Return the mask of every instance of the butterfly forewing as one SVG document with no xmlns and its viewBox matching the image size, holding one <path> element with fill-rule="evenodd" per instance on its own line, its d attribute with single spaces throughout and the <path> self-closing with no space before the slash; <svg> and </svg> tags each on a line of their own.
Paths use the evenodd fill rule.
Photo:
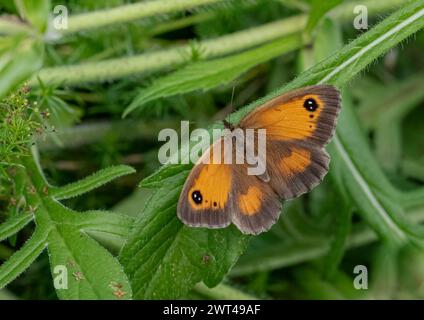
<svg viewBox="0 0 424 320">
<path fill-rule="evenodd" d="M 334 133 L 336 121 L 340 110 L 340 93 L 334 86 L 326 85 L 319 85 L 299 89 L 289 92 L 271 100 L 247 115 L 240 123 L 241 128 L 265 128 L 268 140 L 309 142 L 322 146 L 326 145 Z M 268 152 L 273 152 L 273 150 L 268 150 Z"/>
</svg>

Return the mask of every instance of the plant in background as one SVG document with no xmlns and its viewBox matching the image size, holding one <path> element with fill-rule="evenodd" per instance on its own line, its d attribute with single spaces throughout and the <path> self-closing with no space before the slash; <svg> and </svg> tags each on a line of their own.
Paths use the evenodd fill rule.
<svg viewBox="0 0 424 320">
<path fill-rule="evenodd" d="M 0 226 L 0 239 L 4 240 L 12 237 L 29 223 L 34 220 L 35 226 L 32 237 L 0 266 L 0 287 L 4 287 L 21 273 L 47 248 L 49 252 L 53 279 L 60 276 L 56 270 L 61 266 L 65 269 L 67 280 L 66 288 L 56 288 L 59 297 L 66 298 L 96 299 L 131 298 L 131 288 L 121 267 L 113 256 L 87 235 L 91 230 L 121 235 L 126 233 L 132 220 L 109 212 L 95 211 L 80 213 L 72 210 L 62 205 L 59 200 L 71 198 L 87 192 L 123 175 L 132 173 L 133 169 L 127 166 L 118 166 L 104 169 L 81 181 L 62 187 L 54 187 L 47 182 L 40 167 L 35 147 L 30 148 L 33 133 L 29 130 L 39 128 L 36 123 L 27 119 L 22 115 L 28 112 L 28 101 L 22 92 L 13 93 L 3 102 L 8 112 L 0 131 L 7 144 L 2 150 L 2 154 L 12 161 L 2 164 L 3 184 L 9 186 L 8 190 L 3 189 L 1 194 L 7 196 L 9 209 L 4 221 Z"/>
<path fill-rule="evenodd" d="M 348 1 L 294 1 L 160 0 L 128 4 L 120 0 L 107 1 L 105 10 L 94 10 L 98 5 L 65 2 L 72 10 L 66 30 L 52 30 L 48 20 L 56 1 L 18 1 L 5 9 L 26 21 L 0 16 L 0 97 L 2 101 L 0 112 L 0 211 L 0 260 L 0 288 L 9 284 L 35 261 L 45 249 L 49 252 L 52 279 L 43 280 L 54 284 L 66 269 L 68 290 L 56 285 L 57 296 L 62 299 L 107 298 L 125 299 L 180 298 L 250 298 L 255 297 L 346 298 L 423 296 L 411 283 L 411 277 L 398 276 L 397 267 L 419 277 L 422 256 L 424 192 L 422 188 L 424 147 L 416 135 L 422 115 L 418 114 L 416 123 L 402 121 L 422 100 L 422 71 L 405 62 L 398 62 L 399 73 L 390 69 L 389 52 L 399 57 L 404 52 L 393 48 L 412 35 L 422 56 L 423 1 L 362 1 L 371 16 L 391 11 L 390 15 L 359 37 L 352 31 L 353 11 L 358 2 Z M 236 106 L 259 99 L 227 117 L 235 123 L 245 114 L 272 97 L 294 88 L 314 84 L 331 83 L 343 90 L 343 107 L 334 141 L 328 147 L 332 160 L 329 178 L 309 195 L 286 203 L 280 221 L 267 233 L 258 237 L 244 236 L 232 226 L 221 230 L 194 229 L 181 224 L 175 213 L 180 190 L 190 169 L 190 165 L 166 165 L 156 170 L 157 132 L 160 128 L 177 124 L 182 114 L 199 123 L 222 118 L 232 107 L 229 103 L 236 82 Z M 117 160 L 137 166 L 142 188 L 129 197 L 118 190 L 131 190 L 136 181 L 101 189 L 118 205 L 111 210 L 92 211 L 85 208 L 105 208 L 104 198 L 90 191 L 135 170 L 121 163 L 74 182 L 84 173 L 98 169 L 95 158 Z M 363 292 L 353 289 L 351 273 L 355 265 L 365 263 L 372 268 L 370 291 Z M 385 55 L 384 67 L 371 65 L 377 58 Z M 28 79 L 31 90 L 29 96 L 23 82 Z M 166 117 L 161 121 L 153 121 L 155 113 Z M 54 186 L 57 179 L 68 183 L 61 187 Z M 413 260 L 416 268 L 405 266 L 406 260 Z M 348 248 L 356 248 L 357 255 L 349 255 Z M 347 37 L 356 39 L 345 45 Z"/>
</svg>

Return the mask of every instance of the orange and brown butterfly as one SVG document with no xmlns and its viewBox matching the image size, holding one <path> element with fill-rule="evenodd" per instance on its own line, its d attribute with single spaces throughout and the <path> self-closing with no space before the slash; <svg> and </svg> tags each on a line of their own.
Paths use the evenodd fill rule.
<svg viewBox="0 0 424 320">
<path fill-rule="evenodd" d="M 282 200 L 291 199 L 309 191 L 320 183 L 328 171 L 330 158 L 324 148 L 334 134 L 337 119 L 341 106 L 340 92 L 332 85 L 316 85 L 302 88 L 288 92 L 269 101 L 245 116 L 235 128 L 245 129 L 266 129 L 266 173 L 259 176 L 247 174 L 247 166 L 242 164 L 206 163 L 200 159 L 189 174 L 180 196 L 177 211 L 178 217 L 187 225 L 195 227 L 222 228 L 232 223 L 244 234 L 258 234 L 267 230 L 277 221 L 282 209 Z M 210 147 L 203 157 L 212 157 L 214 148 Z M 223 137 L 212 145 L 221 145 Z"/>
</svg>

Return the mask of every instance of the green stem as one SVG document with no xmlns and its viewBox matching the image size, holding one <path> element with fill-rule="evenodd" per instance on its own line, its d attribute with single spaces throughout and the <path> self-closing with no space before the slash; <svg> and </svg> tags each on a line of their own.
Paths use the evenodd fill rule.
<svg viewBox="0 0 424 320">
<path fill-rule="evenodd" d="M 424 205 L 424 187 L 421 187 L 416 190 L 412 191 L 406 192 L 401 193 L 401 201 L 403 202 L 403 206 L 407 208 L 411 208 L 420 207 Z"/>
<path fill-rule="evenodd" d="M 102 10 L 71 16 L 69 17 L 68 28 L 62 31 L 66 34 L 77 32 L 84 30 L 103 27 L 115 24 L 129 22 L 148 17 L 191 9 L 199 6 L 221 2 L 224 0 L 175 0 L 171 1 L 165 0 L 158 0 L 156 1 L 149 1 L 125 5 L 109 9 Z"/>
<path fill-rule="evenodd" d="M 176 30 L 191 26 L 205 21 L 216 17 L 216 14 L 213 12 L 201 12 L 201 13 L 194 15 L 189 16 L 179 19 L 161 23 L 162 24 L 158 24 L 151 26 L 146 30 L 149 36 L 153 37 L 157 35 Z"/>
<path fill-rule="evenodd" d="M 30 81 L 30 85 L 34 86 L 38 85 L 37 77 L 45 84 L 76 84 L 81 82 L 98 81 L 102 81 L 141 73 L 157 71 L 165 68 L 190 61 L 192 58 L 193 47 L 195 47 L 200 54 L 202 59 L 212 58 L 253 47 L 266 42 L 298 31 L 300 25 L 302 28 L 306 21 L 306 16 L 296 16 L 257 27 L 237 32 L 214 39 L 204 41 L 144 54 L 129 57 L 119 58 L 70 66 L 62 66 L 42 69 L 37 76 Z"/>
<path fill-rule="evenodd" d="M 19 21 L 15 21 L 11 19 L 5 18 L 7 17 L 3 17 L 1 18 L 0 19 L 0 34 L 4 34 L 6 35 L 20 33 L 26 33 L 30 34 L 33 32 L 29 26 Z"/>
<path fill-rule="evenodd" d="M 157 140 L 157 132 L 164 128 L 177 128 L 179 122 L 168 120 L 157 121 L 149 123 L 145 121 L 125 120 L 126 121 L 108 122 L 95 122 L 79 125 L 74 127 L 64 128 L 55 133 L 48 134 L 44 137 L 37 140 L 37 146 L 40 151 L 50 150 L 59 148 L 59 146 L 56 142 L 55 138 L 62 142 L 61 143 L 60 148 L 77 148 L 85 145 L 97 143 L 108 136 L 118 137 L 119 141 L 130 141 L 143 136 L 143 140 Z M 126 130 L 131 127 L 131 131 Z"/>
<path fill-rule="evenodd" d="M 82 82 L 103 81 L 138 74 L 156 71 L 190 61 L 192 59 L 193 45 L 189 44 L 155 52 L 97 62 L 93 62 L 70 66 L 61 66 L 42 69 L 30 82 L 31 86 L 38 86 L 37 76 L 44 84 L 77 84 Z M 262 25 L 257 27 L 244 30 L 213 39 L 199 42 L 195 45 L 200 52 L 202 59 L 208 59 L 247 49 L 287 35 L 302 31 L 307 21 L 307 15 L 302 14 Z M 360 3 L 370 6 L 369 14 L 381 13 L 402 4 L 402 0 L 381 1 L 369 0 Z M 352 3 L 340 7 L 332 13 L 335 19 L 348 21 L 353 19 Z"/>
</svg>

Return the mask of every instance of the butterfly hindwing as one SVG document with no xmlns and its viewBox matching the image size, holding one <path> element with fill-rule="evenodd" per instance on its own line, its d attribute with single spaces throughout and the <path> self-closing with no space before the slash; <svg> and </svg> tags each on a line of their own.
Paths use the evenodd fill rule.
<svg viewBox="0 0 424 320">
<path fill-rule="evenodd" d="M 232 214 L 232 221 L 238 228 L 241 232 L 248 234 L 258 234 L 267 230 L 277 221 L 282 208 L 282 204 L 277 193 L 273 189 L 270 184 L 266 183 L 257 176 L 253 175 L 248 175 L 246 166 L 242 165 L 235 165 L 233 168 L 233 186 L 232 197 L 234 204 Z"/>
</svg>

